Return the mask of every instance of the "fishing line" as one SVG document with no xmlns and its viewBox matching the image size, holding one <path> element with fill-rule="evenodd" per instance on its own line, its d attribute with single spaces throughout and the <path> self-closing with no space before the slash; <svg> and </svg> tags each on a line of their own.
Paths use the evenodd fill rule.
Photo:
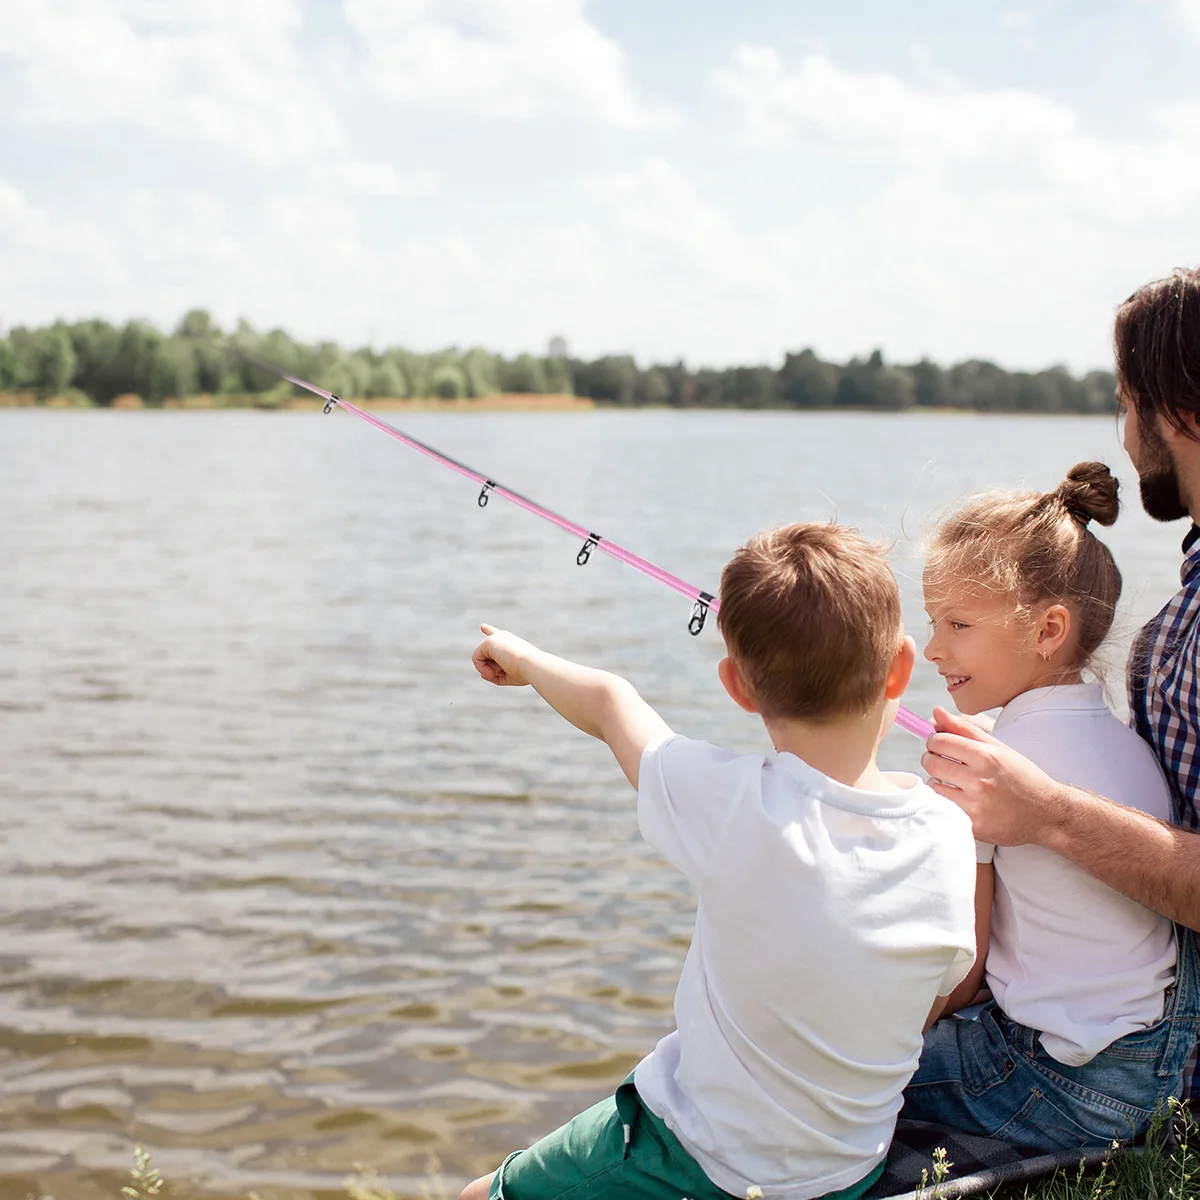
<svg viewBox="0 0 1200 1200">
<path fill-rule="evenodd" d="M 694 605 L 687 626 L 689 633 L 697 637 L 704 627 L 708 614 L 719 610 L 719 599 L 713 594 L 700 589 L 631 551 L 508 487 L 428 444 L 402 431 L 327 390 L 292 375 L 235 347 L 222 346 L 227 350 L 264 371 L 324 399 L 324 413 L 329 414 L 336 406 L 387 435 L 480 485 L 477 507 L 486 508 L 492 495 L 496 495 L 584 540 L 576 556 L 576 564 L 585 566 L 594 550 L 599 550 L 691 600 Z M 923 740 L 935 731 L 932 724 L 901 706 L 894 720 L 899 727 Z"/>
</svg>

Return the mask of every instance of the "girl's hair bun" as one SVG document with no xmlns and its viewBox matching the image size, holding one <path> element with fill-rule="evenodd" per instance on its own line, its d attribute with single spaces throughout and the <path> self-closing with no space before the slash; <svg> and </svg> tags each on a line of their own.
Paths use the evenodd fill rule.
<svg viewBox="0 0 1200 1200">
<path fill-rule="evenodd" d="M 1084 462 L 1072 467 L 1064 480 L 1052 494 L 1067 512 L 1085 526 L 1093 520 L 1104 526 L 1113 525 L 1119 513 L 1119 483 L 1106 465 L 1098 462 Z"/>
</svg>

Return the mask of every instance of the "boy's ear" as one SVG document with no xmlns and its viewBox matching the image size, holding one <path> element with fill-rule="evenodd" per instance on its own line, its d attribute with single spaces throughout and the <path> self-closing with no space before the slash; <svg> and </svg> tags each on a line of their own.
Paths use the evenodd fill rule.
<svg viewBox="0 0 1200 1200">
<path fill-rule="evenodd" d="M 751 698 L 747 687 L 739 669 L 732 659 L 726 656 L 718 664 L 718 675 L 725 689 L 733 701 L 740 707 L 750 713 L 757 713 L 758 709 Z"/>
<path fill-rule="evenodd" d="M 1047 662 L 1066 642 L 1070 634 L 1072 623 L 1071 611 L 1064 604 L 1055 604 L 1048 607 L 1039 618 L 1037 630 L 1037 651 Z"/>
<path fill-rule="evenodd" d="M 905 635 L 888 670 L 885 687 L 885 695 L 888 700 L 897 700 L 907 688 L 916 660 L 916 644 L 911 636 Z"/>
</svg>

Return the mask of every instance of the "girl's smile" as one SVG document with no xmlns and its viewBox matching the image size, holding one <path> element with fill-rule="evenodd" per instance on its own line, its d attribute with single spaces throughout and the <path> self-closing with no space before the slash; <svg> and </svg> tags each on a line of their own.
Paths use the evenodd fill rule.
<svg viewBox="0 0 1200 1200">
<path fill-rule="evenodd" d="M 1070 612 L 1062 605 L 1049 605 L 1043 611 L 1025 612 L 1009 597 L 993 595 L 981 589 L 925 579 L 926 602 L 932 633 L 923 654 L 936 666 L 960 712 L 972 715 L 1007 704 L 1016 696 L 1031 689 L 1056 683 L 1078 682 L 1078 672 L 1057 668 L 1052 660 L 1069 636 Z M 1059 661 L 1069 661 L 1070 655 L 1059 654 Z"/>
</svg>

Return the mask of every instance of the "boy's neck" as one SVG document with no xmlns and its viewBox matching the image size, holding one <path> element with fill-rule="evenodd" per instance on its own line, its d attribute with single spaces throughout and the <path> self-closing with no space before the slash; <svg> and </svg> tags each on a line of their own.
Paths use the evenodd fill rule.
<svg viewBox="0 0 1200 1200">
<path fill-rule="evenodd" d="M 879 769 L 876 762 L 877 749 L 885 730 L 886 706 L 881 705 L 862 716 L 839 717 L 821 722 L 787 719 L 763 720 L 777 752 L 791 753 L 836 782 L 867 791 L 893 791 L 896 787 Z"/>
</svg>

